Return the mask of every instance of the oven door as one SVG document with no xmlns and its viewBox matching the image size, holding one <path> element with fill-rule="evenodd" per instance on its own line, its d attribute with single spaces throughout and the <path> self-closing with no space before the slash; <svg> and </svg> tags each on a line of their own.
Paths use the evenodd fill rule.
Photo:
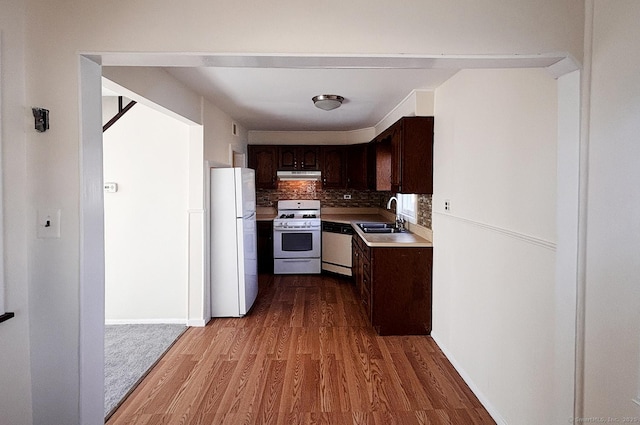
<svg viewBox="0 0 640 425">
<path fill-rule="evenodd" d="M 310 229 L 283 229 L 274 227 L 274 258 L 320 258 L 321 254 L 320 237 L 320 231 L 319 227 Z"/>
</svg>

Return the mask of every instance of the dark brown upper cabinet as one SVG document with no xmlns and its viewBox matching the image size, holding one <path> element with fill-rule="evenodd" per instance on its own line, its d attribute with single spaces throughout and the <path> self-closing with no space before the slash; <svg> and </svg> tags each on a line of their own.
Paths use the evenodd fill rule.
<svg viewBox="0 0 640 425">
<path fill-rule="evenodd" d="M 368 189 L 368 143 L 361 144 L 349 145 L 347 148 L 347 187 L 355 189 Z"/>
<path fill-rule="evenodd" d="M 383 133 L 383 144 L 390 140 L 391 146 L 391 165 L 390 169 L 391 181 L 391 191 L 398 193 L 433 194 L 433 139 L 434 117 L 403 117 Z"/>
<path fill-rule="evenodd" d="M 304 146 L 296 146 L 280 145 L 278 148 L 278 170 L 320 170 L 320 147 L 312 145 Z"/>
<path fill-rule="evenodd" d="M 277 187 L 277 177 L 278 147 L 274 145 L 248 145 L 248 160 L 249 168 L 255 169 L 255 184 L 256 188 L 269 189 L 273 189 Z"/>
<path fill-rule="evenodd" d="M 324 188 L 345 188 L 346 184 L 347 154 L 347 146 L 322 146 L 322 153 L 321 161 L 322 167 L 322 182 Z"/>
<path fill-rule="evenodd" d="M 368 189 L 378 191 L 391 191 L 391 173 L 392 153 L 391 132 L 384 132 L 373 140 L 369 145 L 368 154 Z"/>
<path fill-rule="evenodd" d="M 341 188 L 364 189 L 400 193 L 433 194 L 433 139 L 434 117 L 403 117 L 367 144 L 330 146 L 308 145 L 249 145 L 249 167 L 256 169 L 256 188 L 277 188 L 276 170 L 318 170 L 322 172 L 323 188 Z"/>
</svg>

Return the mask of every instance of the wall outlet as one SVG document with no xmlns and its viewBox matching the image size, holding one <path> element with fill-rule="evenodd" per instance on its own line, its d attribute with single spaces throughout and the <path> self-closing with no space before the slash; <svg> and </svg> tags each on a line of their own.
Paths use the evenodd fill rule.
<svg viewBox="0 0 640 425">
<path fill-rule="evenodd" d="M 444 209 L 446 212 L 450 212 L 451 210 L 451 205 L 450 200 L 445 200 L 444 203 Z"/>
<path fill-rule="evenodd" d="M 345 194 L 344 196 L 343 194 L 343 199 L 348 200 L 352 199 L 351 198 L 351 195 L 349 194 Z"/>
<path fill-rule="evenodd" d="M 105 183 L 104 184 L 104 191 L 110 193 L 114 193 L 118 191 L 118 187 L 117 183 L 113 183 L 107 182 Z"/>
</svg>

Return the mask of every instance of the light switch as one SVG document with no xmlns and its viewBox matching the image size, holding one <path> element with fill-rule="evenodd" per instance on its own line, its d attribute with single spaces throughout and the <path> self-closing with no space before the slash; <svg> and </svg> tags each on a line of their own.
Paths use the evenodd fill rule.
<svg viewBox="0 0 640 425">
<path fill-rule="evenodd" d="M 60 232 L 61 210 L 57 209 L 58 210 L 38 210 L 37 219 L 37 237 L 41 239 L 52 238 L 60 238 Z"/>
</svg>

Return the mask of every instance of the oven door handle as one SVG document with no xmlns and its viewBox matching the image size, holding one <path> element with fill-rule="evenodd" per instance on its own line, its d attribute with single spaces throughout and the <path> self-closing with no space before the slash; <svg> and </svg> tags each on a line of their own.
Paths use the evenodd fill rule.
<svg viewBox="0 0 640 425">
<path fill-rule="evenodd" d="M 313 259 L 307 258 L 300 258 L 296 259 L 280 259 L 280 261 L 285 262 L 291 263 L 300 262 L 308 262 L 312 260 Z"/>
<path fill-rule="evenodd" d="M 277 232 L 284 232 L 293 231 L 297 232 L 304 231 L 311 232 L 318 231 L 320 227 L 294 227 L 288 226 L 290 227 L 282 228 L 278 227 L 274 227 L 274 231 Z"/>
</svg>

